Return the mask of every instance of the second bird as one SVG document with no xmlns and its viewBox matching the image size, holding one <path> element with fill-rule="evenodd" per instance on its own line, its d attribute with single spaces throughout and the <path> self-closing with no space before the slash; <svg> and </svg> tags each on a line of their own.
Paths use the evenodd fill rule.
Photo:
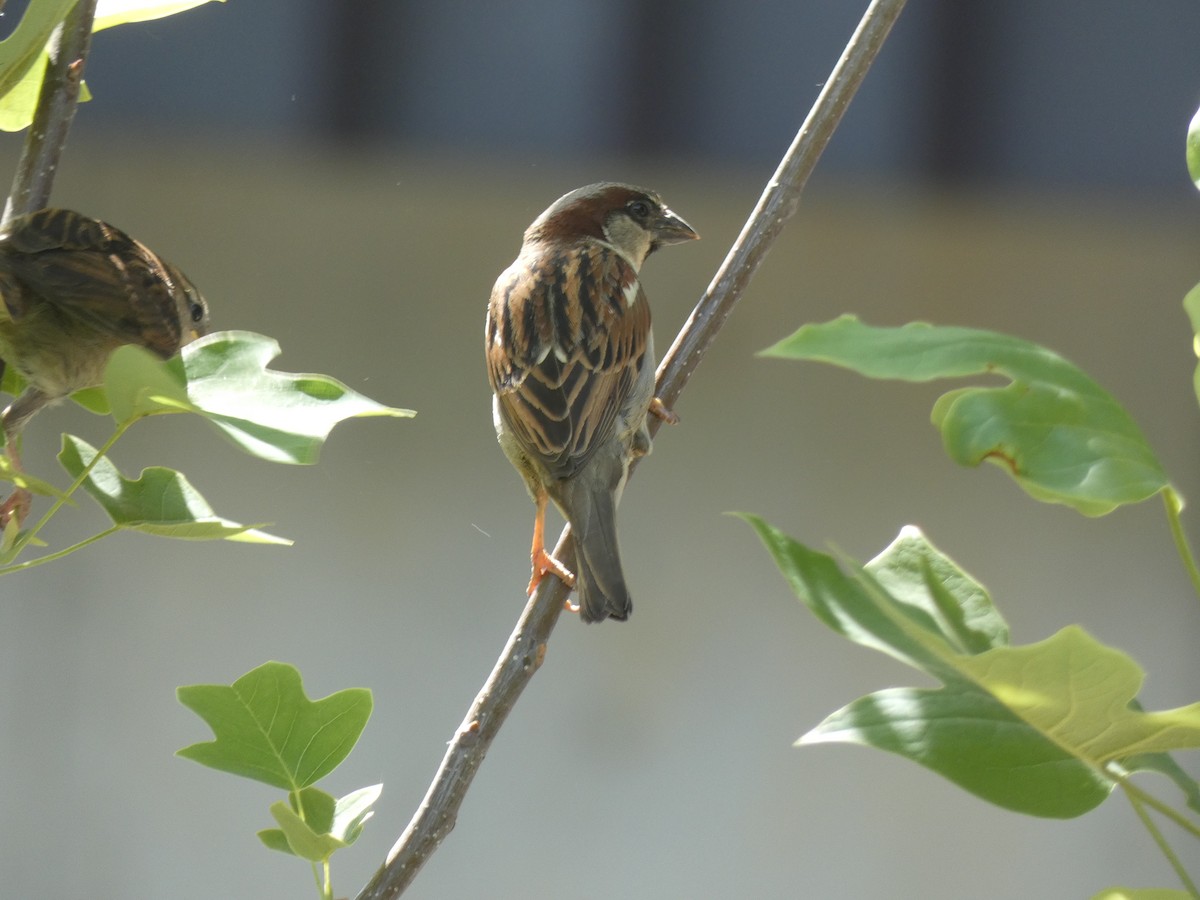
<svg viewBox="0 0 1200 900">
<path fill-rule="evenodd" d="M 204 299 L 183 273 L 138 241 L 112 226 L 68 209 L 44 209 L 11 221 L 0 234 L 0 372 L 7 365 L 22 374 L 28 386 L 3 413 L 2 422 L 10 456 L 17 467 L 16 442 L 23 427 L 40 409 L 78 390 L 101 384 L 109 358 L 119 345 L 138 344 L 166 359 L 208 329 L 208 310 Z M 29 505 L 28 493 L 19 490 L 0 509 L 0 526 L 15 512 L 22 519 Z"/>
<path fill-rule="evenodd" d="M 631 459 L 651 451 L 646 419 L 651 408 L 664 417 L 672 415 L 653 399 L 655 368 L 650 310 L 637 274 L 648 255 L 662 246 L 696 239 L 699 235 L 654 193 L 628 184 L 605 182 L 582 187 L 558 199 L 527 228 L 518 258 L 499 276 L 490 298 L 485 331 L 488 376 L 494 395 L 494 420 L 501 448 L 522 476 L 536 505 L 529 594 L 547 573 L 554 573 L 576 589 L 584 622 L 627 618 L 633 606 L 621 565 L 614 516 Z M 570 522 L 576 547 L 573 573 L 544 548 L 544 514 L 549 498 Z"/>
</svg>

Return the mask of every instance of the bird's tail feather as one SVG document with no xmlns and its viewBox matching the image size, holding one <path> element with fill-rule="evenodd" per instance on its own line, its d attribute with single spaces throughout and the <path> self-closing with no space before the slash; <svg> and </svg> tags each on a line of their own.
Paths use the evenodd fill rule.
<svg viewBox="0 0 1200 900">
<path fill-rule="evenodd" d="M 570 520 L 575 538 L 576 584 L 581 616 L 584 622 L 601 621 L 606 618 L 626 620 L 632 611 L 632 601 L 623 575 L 616 529 L 616 499 L 612 492 L 602 490 L 592 492 L 570 491 L 564 511 Z"/>
</svg>

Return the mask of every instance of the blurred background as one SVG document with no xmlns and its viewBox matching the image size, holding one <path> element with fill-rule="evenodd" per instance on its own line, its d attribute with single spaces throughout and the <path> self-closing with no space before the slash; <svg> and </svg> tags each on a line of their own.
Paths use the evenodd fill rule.
<svg viewBox="0 0 1200 900">
<path fill-rule="evenodd" d="M 643 272 L 663 350 L 712 276 L 843 48 L 866 3 L 707 0 L 439 2 L 233 0 L 97 35 L 86 75 L 96 100 L 81 107 L 53 200 L 126 228 L 184 269 L 210 299 L 216 327 L 257 330 L 281 341 L 280 369 L 327 372 L 381 402 L 418 409 L 417 419 L 355 421 L 336 430 L 315 469 L 277 468 L 242 456 L 202 423 L 175 416 L 138 425 L 113 454 L 129 476 L 154 463 L 181 468 L 220 514 L 294 538 L 291 550 L 117 536 L 53 565 L 5 579 L 0 611 L 0 868 L 10 897 L 312 897 L 304 864 L 258 846 L 275 793 L 172 757 L 175 749 L 210 737 L 206 726 L 174 701 L 175 685 L 231 681 L 268 658 L 298 665 L 314 698 L 355 684 L 372 688 L 377 710 L 355 754 L 324 786 L 336 794 L 383 781 L 379 810 L 355 848 L 334 857 L 337 894 L 354 896 L 403 829 L 523 607 L 533 506 L 494 441 L 482 355 L 483 312 L 494 276 L 514 257 L 527 222 L 567 189 L 606 178 L 654 186 L 705 238 L 655 257 Z M 992 808 L 903 759 L 855 747 L 790 745 L 827 714 L 874 688 L 926 683 L 918 674 L 833 636 L 797 603 L 748 528 L 723 512 L 754 510 L 807 543 L 870 558 L 911 522 L 988 586 L 1022 643 L 1077 622 L 1147 666 L 1146 706 L 1175 707 L 1197 698 L 1197 608 L 1156 500 L 1095 520 L 1029 500 L 998 469 L 960 470 L 945 457 L 927 414 L 945 385 L 876 384 L 842 371 L 752 356 L 800 325 L 851 311 L 878 325 L 919 319 L 1003 330 L 1053 347 L 1091 373 L 1133 412 L 1184 495 L 1200 499 L 1191 335 L 1179 301 L 1200 278 L 1200 200 L 1184 169 L 1184 133 L 1200 99 L 1200 5 L 1190 2 L 912 0 L 814 176 L 801 208 L 677 407 L 683 424 L 664 432 L 622 503 L 621 541 L 637 608 L 630 623 L 586 627 L 564 616 L 536 677 L 497 739 L 451 834 L 406 895 L 415 898 L 1086 897 L 1111 884 L 1174 886 L 1170 870 L 1120 798 L 1075 821 L 1034 820 Z M 26 466 L 52 479 L 62 430 L 102 441 L 106 422 L 68 405 L 43 413 L 26 432 Z M 45 535 L 58 548 L 105 525 L 85 502 Z M 0 136 L 0 171 L 11 173 L 23 135 Z"/>
</svg>

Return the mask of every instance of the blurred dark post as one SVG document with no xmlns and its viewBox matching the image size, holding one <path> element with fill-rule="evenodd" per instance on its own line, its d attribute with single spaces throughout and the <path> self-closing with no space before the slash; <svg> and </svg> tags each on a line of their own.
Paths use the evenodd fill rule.
<svg viewBox="0 0 1200 900">
<path fill-rule="evenodd" d="M 380 77 L 397 65 L 396 32 L 387 26 L 393 19 L 398 4 L 393 0 L 341 0 L 336 10 L 325 18 L 329 31 L 324 47 L 327 92 L 325 116 L 321 128 L 339 142 L 360 143 L 378 136 L 382 129 L 379 117 L 384 91 L 390 89 L 390 82 Z"/>
<path fill-rule="evenodd" d="M 934 0 L 926 16 L 933 33 L 929 44 L 932 56 L 927 62 L 929 125 L 919 133 L 925 134 L 924 169 L 935 182 L 960 184 L 987 174 L 986 160 L 990 157 L 989 136 L 1004 118 L 1004 112 L 996 109 L 994 101 L 1004 96 L 1003 85 L 995 83 L 997 52 L 1003 52 L 1002 27 L 1009 13 L 1004 4 L 964 2 L 960 0 Z"/>
</svg>

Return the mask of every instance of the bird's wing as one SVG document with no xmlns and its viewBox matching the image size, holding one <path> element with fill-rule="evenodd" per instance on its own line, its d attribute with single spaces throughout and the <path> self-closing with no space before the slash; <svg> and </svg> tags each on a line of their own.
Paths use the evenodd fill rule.
<svg viewBox="0 0 1200 900">
<path fill-rule="evenodd" d="M 18 296 L 23 292 L 35 295 L 70 316 L 84 321 L 101 332 L 147 347 L 166 359 L 178 350 L 182 336 L 179 300 L 181 274 L 139 242 L 114 227 L 67 210 L 46 209 L 15 220 L 0 239 L 0 267 L 21 286 L 21 291 L 5 293 L 4 301 L 14 319 L 21 317 L 29 298 Z"/>
<path fill-rule="evenodd" d="M 560 479 L 572 476 L 595 449 L 611 436 L 618 412 L 624 408 L 645 363 L 651 321 L 649 307 L 633 267 L 621 256 L 598 241 L 552 252 L 524 253 L 498 280 L 490 301 L 486 333 L 489 379 L 507 423 L 522 449 Z M 581 302 L 567 302 L 573 291 L 581 292 Z"/>
</svg>

